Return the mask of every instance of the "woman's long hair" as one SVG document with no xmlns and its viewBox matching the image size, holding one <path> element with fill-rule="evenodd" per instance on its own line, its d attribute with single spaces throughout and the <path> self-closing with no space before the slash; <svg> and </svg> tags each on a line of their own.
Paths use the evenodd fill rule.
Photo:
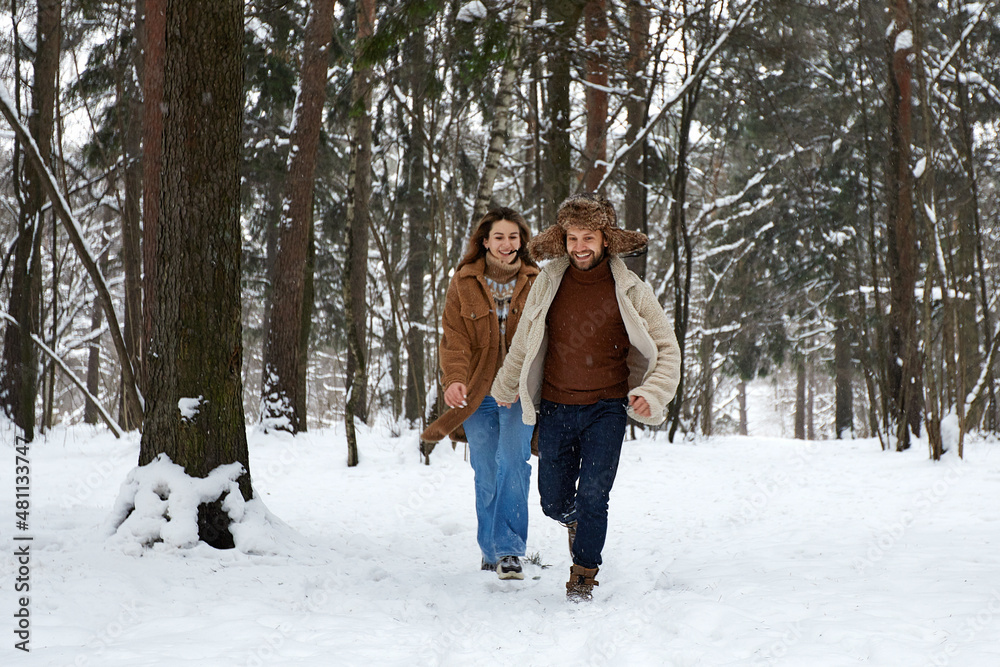
<svg viewBox="0 0 1000 667">
<path fill-rule="evenodd" d="M 506 220 L 514 223 L 518 226 L 520 237 L 520 246 L 516 254 L 522 262 L 530 266 L 537 267 L 536 263 L 529 254 L 527 248 L 531 233 L 525 220 L 521 214 L 509 207 L 499 207 L 490 210 L 484 215 L 469 239 L 466 252 L 456 267 L 456 271 L 468 264 L 472 263 L 485 256 L 487 251 L 483 243 L 488 237 L 495 222 Z"/>
</svg>

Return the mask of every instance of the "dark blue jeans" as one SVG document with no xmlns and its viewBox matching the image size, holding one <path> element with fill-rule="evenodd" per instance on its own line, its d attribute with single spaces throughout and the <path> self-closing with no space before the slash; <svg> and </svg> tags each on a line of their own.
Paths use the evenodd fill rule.
<svg viewBox="0 0 1000 667">
<path fill-rule="evenodd" d="M 616 476 L 627 420 L 625 399 L 610 399 L 587 405 L 566 405 L 543 400 L 539 412 L 539 438 L 538 485 L 542 509 L 545 515 L 564 523 L 577 522 L 577 531 L 573 548 L 573 563 L 588 568 L 596 568 L 602 563 L 601 554 L 606 538 L 609 495 Z"/>
</svg>

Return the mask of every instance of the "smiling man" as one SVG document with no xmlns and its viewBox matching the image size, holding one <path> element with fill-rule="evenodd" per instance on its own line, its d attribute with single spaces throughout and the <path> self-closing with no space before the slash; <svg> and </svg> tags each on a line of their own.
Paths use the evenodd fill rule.
<svg viewBox="0 0 1000 667">
<path fill-rule="evenodd" d="M 615 479 L 628 416 L 652 426 L 662 423 L 679 381 L 680 354 L 674 331 L 650 286 L 629 270 L 618 256 L 641 249 L 648 243 L 644 234 L 619 228 L 612 204 L 601 195 L 585 194 L 569 197 L 558 209 L 557 224 L 537 236 L 528 246 L 534 260 L 553 259 L 542 268 L 527 299 L 518 331 L 490 392 L 500 406 L 512 404 L 520 397 L 524 424 L 538 424 L 539 473 L 538 484 L 543 513 L 567 526 L 573 560 L 566 595 L 573 601 L 591 599 L 606 537 L 609 495 Z"/>
</svg>

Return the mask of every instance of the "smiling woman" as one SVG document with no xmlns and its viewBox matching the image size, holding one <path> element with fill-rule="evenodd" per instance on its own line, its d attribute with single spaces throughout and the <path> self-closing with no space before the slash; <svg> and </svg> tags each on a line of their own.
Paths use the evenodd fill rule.
<svg viewBox="0 0 1000 667">
<path fill-rule="evenodd" d="M 493 222 L 488 235 L 483 241 L 483 245 L 486 249 L 489 255 L 503 263 L 512 264 L 517 258 L 517 254 L 522 244 L 519 226 L 515 223 L 508 220 L 498 220 Z"/>
<path fill-rule="evenodd" d="M 460 262 L 448 290 L 442 321 L 440 356 L 444 400 L 449 409 L 421 434 L 423 452 L 428 455 L 434 444 L 448 434 L 455 440 L 468 439 L 471 463 L 475 473 L 477 537 L 482 554 L 481 569 L 496 572 L 501 579 L 523 579 L 519 558 L 525 555 L 528 522 L 527 499 L 531 468 L 528 462 L 533 428 L 522 423 L 519 404 L 514 410 L 500 410 L 488 392 L 513 337 L 529 291 L 538 269 L 525 250 L 531 234 L 522 215 L 510 208 L 496 208 L 485 214 L 471 236 L 465 256 Z"/>
</svg>

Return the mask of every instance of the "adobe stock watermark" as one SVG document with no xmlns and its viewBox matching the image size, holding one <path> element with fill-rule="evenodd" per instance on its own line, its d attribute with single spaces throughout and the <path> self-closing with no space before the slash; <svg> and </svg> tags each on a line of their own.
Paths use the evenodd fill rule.
<svg viewBox="0 0 1000 667">
<path fill-rule="evenodd" d="M 262 667 L 278 657 L 278 652 L 285 642 L 289 634 L 289 631 L 279 626 L 266 634 L 256 646 L 250 649 L 247 653 L 246 659 L 242 664 L 248 667 Z"/>
<path fill-rule="evenodd" d="M 139 624 L 141 617 L 138 612 L 136 601 L 134 600 L 129 603 L 121 603 L 118 614 L 98 633 L 85 646 L 86 652 L 79 655 L 66 667 L 85 667 L 89 665 L 100 665 L 104 664 L 103 656 L 106 651 L 130 628 Z"/>
<path fill-rule="evenodd" d="M 913 509 L 904 509 L 897 520 L 881 532 L 870 544 L 864 556 L 854 558 L 852 565 L 857 572 L 861 573 L 884 558 L 903 538 L 918 518 L 928 513 L 947 496 L 951 489 L 962 478 L 963 470 L 955 463 L 950 463 L 946 475 L 934 481 L 932 485 L 918 493 L 911 505 Z"/>
<path fill-rule="evenodd" d="M 619 616 L 621 623 L 625 628 L 638 629 L 648 627 L 655 618 L 664 618 L 667 601 L 664 595 L 647 595 L 641 604 L 633 606 Z M 616 665 L 621 663 L 618 654 L 622 647 L 632 644 L 637 640 L 634 632 L 613 632 L 609 640 L 595 647 L 587 664 L 593 667 L 601 667 L 607 665 Z M 661 577 L 665 576 L 669 579 L 669 575 L 661 572 Z"/>
<path fill-rule="evenodd" d="M 936 667 L 945 667 L 952 664 L 952 660 L 958 656 L 963 645 L 967 645 L 977 639 L 986 628 L 994 624 L 1000 611 L 1000 591 L 994 589 L 987 603 L 973 615 L 966 618 L 954 641 L 946 641 L 943 647 L 932 655 L 927 664 Z"/>
<path fill-rule="evenodd" d="M 14 622 L 14 649 L 30 653 L 31 629 L 30 599 L 31 595 L 31 549 L 33 537 L 29 532 L 31 512 L 31 474 L 30 443 L 19 434 L 15 440 L 14 454 L 15 494 L 15 525 L 13 554 L 15 565 L 13 590 L 15 595 L 16 610 L 13 616 Z"/>
<path fill-rule="evenodd" d="M 739 514 L 731 518 L 731 524 L 744 526 L 757 520 L 779 493 L 797 484 L 801 486 L 805 484 L 806 476 L 797 473 L 801 470 L 809 468 L 812 460 L 818 452 L 820 447 L 818 441 L 804 441 L 803 445 L 796 448 L 792 457 L 792 463 L 788 472 L 783 469 L 775 472 L 763 480 L 756 482 L 756 490 L 744 498 L 740 504 Z"/>
<path fill-rule="evenodd" d="M 405 502 L 395 505 L 395 511 L 398 519 L 408 519 L 414 517 L 430 499 L 434 497 L 445 485 L 448 479 L 441 468 L 435 468 L 434 473 L 419 486 L 409 494 Z"/>
<path fill-rule="evenodd" d="M 776 639 L 768 645 L 766 649 L 757 655 L 751 663 L 752 667 L 769 667 L 776 664 L 787 657 L 791 648 L 801 640 L 802 636 L 801 624 L 796 621 L 789 625 L 785 631 Z"/>
<path fill-rule="evenodd" d="M 253 469 L 253 474 L 254 478 L 264 482 L 269 482 L 276 479 L 298 465 L 303 457 L 304 448 L 298 447 L 293 447 L 289 444 L 285 444 L 280 451 L 277 457 L 268 460 L 266 464 L 257 463 Z"/>
<path fill-rule="evenodd" d="M 460 616 L 458 620 L 450 625 L 442 632 L 436 633 L 425 638 L 420 649 L 419 659 L 415 660 L 415 664 L 438 664 L 449 661 L 444 660 L 456 647 L 475 646 L 502 646 L 503 641 L 497 632 L 494 624 L 482 620 L 474 621 L 464 616 Z"/>
<path fill-rule="evenodd" d="M 104 459 L 90 469 L 86 475 L 78 478 L 69 493 L 65 494 L 62 498 L 60 505 L 62 509 L 71 509 L 83 504 L 99 489 L 107 488 L 109 484 L 113 483 L 115 468 L 110 459 Z"/>
</svg>

